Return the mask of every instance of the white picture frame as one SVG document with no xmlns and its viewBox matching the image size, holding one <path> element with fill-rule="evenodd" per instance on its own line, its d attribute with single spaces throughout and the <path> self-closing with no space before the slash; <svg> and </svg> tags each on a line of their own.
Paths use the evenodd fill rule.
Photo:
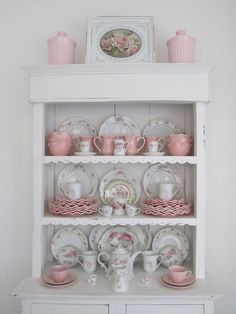
<svg viewBox="0 0 236 314">
<path fill-rule="evenodd" d="M 107 63 L 111 62 L 120 63 L 135 63 L 156 62 L 155 57 L 155 40 L 154 21 L 154 17 L 148 16 L 136 16 L 126 17 L 110 16 L 112 17 L 104 16 L 100 16 L 96 17 L 87 17 L 87 29 L 86 62 L 91 64 L 98 63 Z"/>
</svg>

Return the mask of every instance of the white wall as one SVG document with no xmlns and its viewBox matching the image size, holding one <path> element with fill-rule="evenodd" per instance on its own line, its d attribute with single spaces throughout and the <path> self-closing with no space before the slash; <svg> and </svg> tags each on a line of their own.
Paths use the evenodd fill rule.
<svg viewBox="0 0 236 314">
<path fill-rule="evenodd" d="M 11 289 L 31 271 L 31 233 L 32 219 L 31 215 L 32 199 L 32 108 L 27 102 L 28 86 L 26 76 L 20 67 L 24 65 L 47 63 L 47 51 L 46 40 L 60 30 L 66 30 L 77 42 L 77 62 L 83 62 L 85 51 L 85 35 L 86 15 L 155 15 L 156 21 L 158 63 L 167 61 L 166 41 L 179 28 L 184 28 L 197 38 L 197 62 L 203 63 L 218 64 L 217 69 L 212 73 L 211 84 L 212 103 L 208 106 L 207 113 L 208 148 L 207 188 L 206 257 L 207 271 L 226 297 L 216 303 L 216 314 L 236 314 L 235 290 L 236 234 L 235 224 L 236 210 L 234 205 L 236 168 L 235 161 L 236 106 L 235 101 L 236 78 L 235 74 L 236 64 L 236 22 L 235 18 L 236 0 L 128 0 L 98 0 L 79 0 L 40 0 L 0 0 L 1 45 L 0 50 L 0 81 L 1 99 L 0 110 L 1 164 L 1 206 L 0 250 L 1 254 L 0 289 L 0 314 L 17 314 L 20 310 L 18 301 L 9 296 Z"/>
</svg>

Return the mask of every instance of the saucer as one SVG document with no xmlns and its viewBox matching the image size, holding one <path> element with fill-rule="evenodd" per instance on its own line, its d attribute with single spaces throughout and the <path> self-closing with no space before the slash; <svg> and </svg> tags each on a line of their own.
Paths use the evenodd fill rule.
<svg viewBox="0 0 236 314">
<path fill-rule="evenodd" d="M 43 283 L 47 284 L 45 285 L 56 286 L 63 286 L 67 285 L 71 283 L 76 279 L 76 275 L 74 273 L 70 272 L 69 271 L 68 275 L 65 280 L 61 282 L 57 282 L 47 273 L 44 274 L 42 280 L 43 278 Z"/>
<path fill-rule="evenodd" d="M 80 156 L 93 156 L 97 154 L 96 152 L 74 152 L 73 155 Z"/>
<path fill-rule="evenodd" d="M 173 282 L 170 278 L 168 274 L 161 275 L 160 282 L 166 286 L 178 289 L 182 289 L 186 288 L 191 287 L 193 286 L 196 280 L 195 279 L 192 275 L 187 278 L 181 283 L 178 284 Z"/>
<path fill-rule="evenodd" d="M 165 152 L 144 152 L 143 155 L 148 156 L 161 156 L 165 155 Z"/>
</svg>

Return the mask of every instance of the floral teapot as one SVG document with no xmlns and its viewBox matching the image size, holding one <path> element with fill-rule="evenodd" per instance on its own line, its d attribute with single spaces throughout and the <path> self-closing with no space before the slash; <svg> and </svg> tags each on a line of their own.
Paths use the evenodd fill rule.
<svg viewBox="0 0 236 314">
<path fill-rule="evenodd" d="M 105 270 L 107 279 L 110 279 L 111 274 L 114 267 L 114 266 L 118 266 L 125 267 L 127 268 L 129 280 L 134 278 L 133 267 L 134 261 L 136 257 L 140 254 L 141 254 L 141 251 L 137 251 L 132 254 L 125 248 L 120 245 L 119 245 L 110 252 L 110 254 L 105 251 L 99 253 L 98 258 L 98 262 Z M 107 266 L 106 264 L 106 260 L 108 264 Z M 101 260 L 102 256 L 104 258 Z"/>
</svg>

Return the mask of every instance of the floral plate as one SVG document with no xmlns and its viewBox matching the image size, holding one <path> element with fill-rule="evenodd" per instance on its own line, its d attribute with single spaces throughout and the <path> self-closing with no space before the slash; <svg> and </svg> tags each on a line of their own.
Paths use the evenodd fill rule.
<svg viewBox="0 0 236 314">
<path fill-rule="evenodd" d="M 174 134 L 183 133 L 183 131 L 181 127 L 179 126 L 177 122 L 171 119 L 167 118 L 155 118 L 147 123 L 144 128 L 143 131 L 143 136 L 146 137 L 160 137 L 165 138 L 169 135 Z"/>
<path fill-rule="evenodd" d="M 97 136 L 97 130 L 93 124 L 88 120 L 82 117 L 73 117 L 66 120 L 58 127 L 58 131 L 63 132 L 68 132 L 73 136 L 71 137 L 88 136 Z"/>
<path fill-rule="evenodd" d="M 130 252 L 134 252 L 141 249 L 141 245 L 140 241 L 138 237 L 134 231 L 128 227 L 124 226 L 115 226 L 106 231 L 102 236 L 98 244 L 98 250 L 101 251 L 111 252 L 111 250 L 120 245 L 125 248 Z"/>
<path fill-rule="evenodd" d="M 74 164 L 70 164 L 65 166 L 59 174 L 57 180 L 57 189 L 59 193 L 59 196 L 63 198 L 68 197 L 69 197 L 69 193 L 68 188 L 70 183 L 76 182 L 80 182 L 81 184 L 81 191 L 82 197 L 93 196 L 96 192 L 97 191 L 98 179 L 94 170 L 92 166 L 90 165 L 79 164 L 75 165 Z"/>
<path fill-rule="evenodd" d="M 180 171 L 179 167 L 176 165 L 157 164 L 147 169 L 148 170 L 144 173 L 143 182 L 143 187 L 146 194 L 149 198 L 151 198 L 155 199 L 159 197 L 158 190 L 158 185 L 161 183 L 175 183 L 179 184 L 180 188 L 180 190 L 176 196 L 180 196 L 183 190 L 184 182 L 183 178 Z"/>
<path fill-rule="evenodd" d="M 105 204 L 111 204 L 113 199 L 117 196 L 123 196 L 127 198 L 127 202 L 132 205 L 136 203 L 140 197 L 141 189 L 139 180 L 132 174 L 129 174 L 126 170 L 120 169 L 115 169 L 105 174 L 101 181 L 99 191 L 100 189 L 100 194 L 101 198 Z"/>
<path fill-rule="evenodd" d="M 112 136 L 120 136 L 131 135 L 140 136 L 140 131 L 138 127 L 134 121 L 128 117 L 126 116 L 112 116 L 104 121 L 100 128 L 99 132 L 99 136 L 109 135 Z"/>
<path fill-rule="evenodd" d="M 75 266 L 78 262 L 77 261 L 77 255 L 82 252 L 88 250 L 88 242 L 87 238 L 83 232 L 79 229 L 74 227 L 65 227 L 67 228 L 60 229 L 54 236 L 51 242 L 51 247 L 52 253 L 56 260 L 61 264 L 71 267 Z"/>
<path fill-rule="evenodd" d="M 163 229 L 162 229 L 156 233 L 157 234 L 153 237 L 152 246 L 152 250 L 160 254 L 160 250 L 165 247 L 168 246 L 173 246 L 178 248 L 181 253 L 183 262 L 186 258 L 188 254 L 189 250 L 189 243 L 187 238 L 185 234 L 177 228 L 168 227 Z"/>
<path fill-rule="evenodd" d="M 151 243 L 152 237 L 150 232 L 147 226 L 142 226 L 136 225 L 134 226 L 128 226 L 127 225 L 126 230 L 128 229 L 135 233 L 138 237 L 141 245 L 141 250 L 145 250 L 149 249 Z M 90 233 L 89 238 L 89 243 L 93 251 L 94 250 L 98 250 L 98 244 L 102 236 L 107 230 L 111 229 L 111 227 L 107 225 L 103 226 L 98 225 L 93 228 Z"/>
</svg>

